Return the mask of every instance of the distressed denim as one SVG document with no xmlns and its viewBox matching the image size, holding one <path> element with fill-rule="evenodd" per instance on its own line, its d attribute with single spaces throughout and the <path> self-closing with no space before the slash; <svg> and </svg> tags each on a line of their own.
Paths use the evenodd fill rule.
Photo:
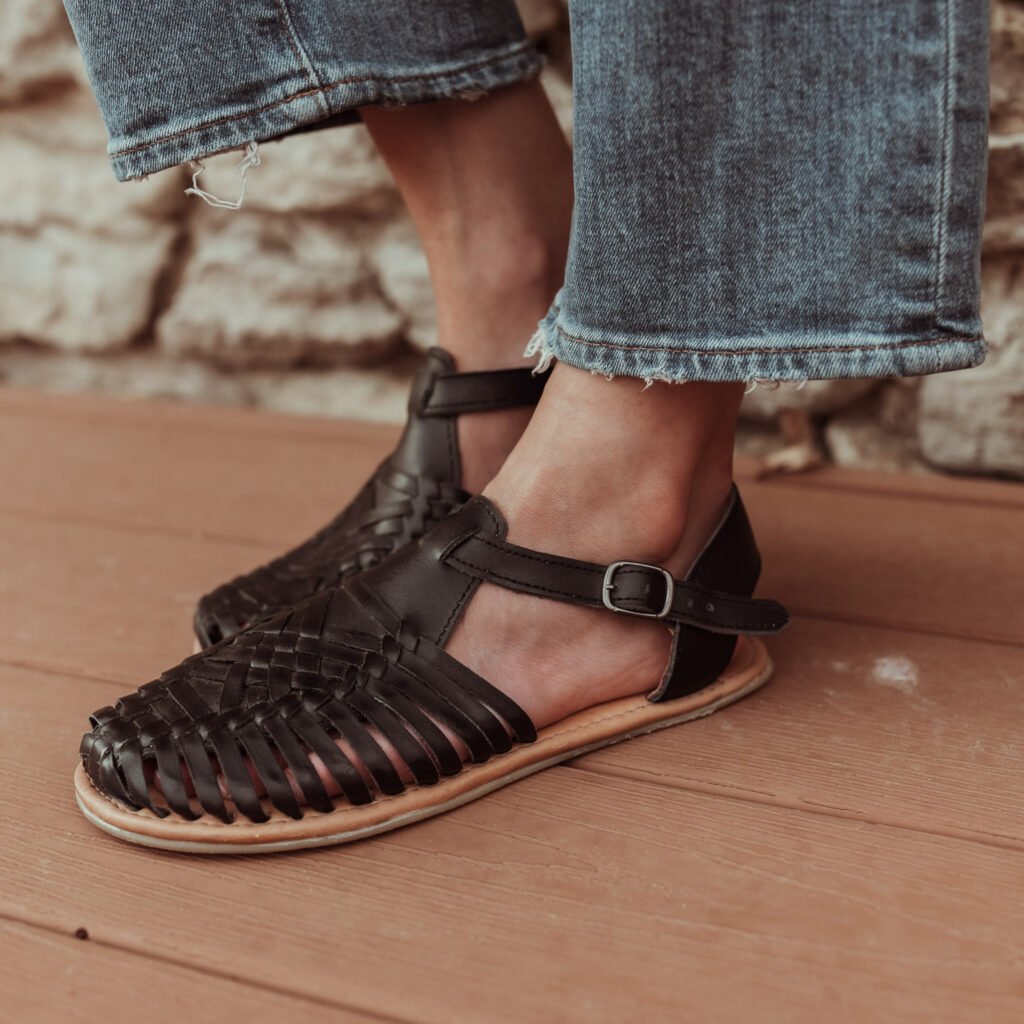
<svg viewBox="0 0 1024 1024">
<path fill-rule="evenodd" d="M 979 313 L 979 258 L 987 148 L 988 0 L 571 0 L 575 110 L 575 205 L 571 246 L 562 287 L 533 344 L 534 351 L 595 372 L 649 379 L 735 381 L 916 375 L 973 366 L 985 356 Z M 512 0 L 203 0 L 184 9 L 169 0 L 65 0 L 111 135 L 110 153 L 119 178 L 136 177 L 213 152 L 343 120 L 361 105 L 416 103 L 491 90 L 536 75 L 541 60 L 526 39 Z"/>
</svg>

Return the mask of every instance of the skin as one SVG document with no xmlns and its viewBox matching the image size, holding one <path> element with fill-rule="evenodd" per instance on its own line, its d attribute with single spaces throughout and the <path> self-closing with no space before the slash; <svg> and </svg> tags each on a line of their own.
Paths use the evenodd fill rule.
<svg viewBox="0 0 1024 1024">
<path fill-rule="evenodd" d="M 437 311 L 439 343 L 454 355 L 459 369 L 469 371 L 526 365 L 521 353 L 560 286 L 567 252 L 573 199 L 571 153 L 541 86 L 535 81 L 500 90 L 475 102 L 459 100 L 394 109 L 364 108 L 361 115 L 397 184 L 419 234 L 429 264 Z M 464 487 L 476 494 L 492 479 L 531 418 L 528 408 L 459 417 Z"/>
<path fill-rule="evenodd" d="M 526 546 L 601 563 L 624 559 L 658 564 L 683 577 L 719 520 L 731 487 L 736 420 L 743 384 L 645 385 L 634 378 L 606 378 L 559 363 L 536 409 L 461 417 L 459 425 L 466 489 L 486 494 L 508 518 L 510 540 Z M 390 110 L 367 108 L 361 114 L 401 189 L 426 251 L 438 308 L 439 340 L 464 371 L 522 365 L 522 351 L 562 281 L 572 206 L 572 158 L 542 89 L 534 81 L 496 92 L 477 102 L 454 101 Z M 664 625 L 534 598 L 485 583 L 479 588 L 448 643 L 447 652 L 510 695 L 540 728 L 598 703 L 654 690 L 668 659 L 670 636 Z M 321 763 L 316 765 L 329 793 L 339 789 Z M 412 777 L 394 750 L 391 758 L 408 782 Z M 354 764 L 356 753 L 341 743 Z"/>
<path fill-rule="evenodd" d="M 730 491 L 736 415 L 744 386 L 700 383 L 653 386 L 644 392 L 642 382 L 631 378 L 607 379 L 559 364 L 528 427 L 493 481 L 483 491 L 507 517 L 512 543 L 604 564 L 621 558 L 661 565 L 678 577 L 684 576 L 720 519 Z M 473 598 L 445 650 L 513 697 L 540 727 L 600 702 L 654 690 L 668 660 L 670 635 L 665 625 L 534 598 L 484 583 Z"/>
</svg>

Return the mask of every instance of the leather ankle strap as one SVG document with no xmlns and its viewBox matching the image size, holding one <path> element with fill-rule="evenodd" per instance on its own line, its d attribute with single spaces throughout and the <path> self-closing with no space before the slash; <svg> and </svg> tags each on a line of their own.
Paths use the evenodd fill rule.
<svg viewBox="0 0 1024 1024">
<path fill-rule="evenodd" d="M 674 579 L 665 569 L 644 563 L 620 561 L 604 566 L 543 553 L 478 534 L 455 543 L 445 554 L 443 560 L 466 574 L 517 591 L 584 606 L 607 609 L 617 613 L 664 620 L 722 634 L 764 634 L 778 632 L 788 623 L 788 613 L 778 602 L 724 593 L 695 582 Z"/>
<path fill-rule="evenodd" d="M 429 417 L 445 417 L 466 413 L 490 411 L 534 405 L 539 401 L 549 373 L 536 374 L 531 367 L 519 368 L 461 373 L 452 371 L 437 373 L 421 397 L 418 410 L 419 415 Z"/>
</svg>

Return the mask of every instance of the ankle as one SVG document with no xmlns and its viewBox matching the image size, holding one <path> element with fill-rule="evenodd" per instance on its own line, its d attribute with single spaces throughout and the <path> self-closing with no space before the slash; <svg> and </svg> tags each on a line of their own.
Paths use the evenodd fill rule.
<svg viewBox="0 0 1024 1024">
<path fill-rule="evenodd" d="M 528 244 L 495 246 L 486 260 L 460 260 L 460 267 L 447 271 L 444 281 L 434 281 L 437 298 L 439 343 L 455 356 L 457 369 L 462 372 L 525 367 L 523 352 L 540 319 L 546 314 L 560 281 L 564 252 L 559 263 L 547 241 L 534 238 Z M 525 430 L 533 409 L 515 409 L 461 416 L 457 425 L 462 462 L 462 486 L 471 493 L 479 493 L 496 475 Z"/>
<path fill-rule="evenodd" d="M 618 379 L 612 382 L 558 366 L 538 409 L 523 438 L 486 492 L 509 517 L 512 541 L 595 562 L 626 558 L 661 564 L 678 574 L 685 572 L 720 518 L 730 495 L 732 483 L 732 428 L 737 400 L 729 386 L 700 385 L 644 391 L 636 380 Z"/>
<path fill-rule="evenodd" d="M 561 283 L 565 254 L 547 240 L 536 237 L 524 240 L 496 239 L 494 245 L 485 245 L 476 256 L 477 242 L 456 259 L 432 260 L 432 265 L 445 267 L 432 272 L 436 298 L 439 343 L 455 356 L 458 370 L 465 371 L 505 368 L 523 364 L 523 352 L 538 323 L 546 314 Z"/>
<path fill-rule="evenodd" d="M 438 259 L 435 277 L 440 279 L 438 283 L 456 289 L 464 297 L 494 300 L 515 295 L 553 294 L 562 283 L 568 247 L 568 235 L 560 229 L 550 230 L 531 223 L 497 223 L 486 227 L 477 225 L 449 245 L 443 259 Z"/>
<path fill-rule="evenodd" d="M 459 417 L 457 425 L 462 471 L 461 486 L 471 494 L 479 494 L 494 479 L 525 430 L 533 411 L 529 406 L 484 413 L 464 414 Z"/>
<path fill-rule="evenodd" d="M 569 466 L 555 462 L 535 464 L 532 472 L 523 472 L 518 449 L 485 492 L 509 520 L 510 540 L 516 543 L 588 561 L 605 562 L 621 558 L 664 564 L 672 558 L 686 535 L 688 492 L 675 489 L 652 475 L 615 473 L 603 475 L 592 466 Z"/>
</svg>

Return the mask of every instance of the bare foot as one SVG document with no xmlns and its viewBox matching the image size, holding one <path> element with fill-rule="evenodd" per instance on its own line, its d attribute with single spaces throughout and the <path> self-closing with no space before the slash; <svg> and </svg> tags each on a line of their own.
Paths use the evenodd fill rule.
<svg viewBox="0 0 1024 1024">
<path fill-rule="evenodd" d="M 678 578 L 685 576 L 724 513 L 732 482 L 733 424 L 740 389 L 725 385 L 688 385 L 683 390 L 665 385 L 643 392 L 637 380 L 611 381 L 559 367 L 532 424 L 494 481 L 484 491 L 509 521 L 509 540 L 523 546 L 603 564 L 622 559 L 661 565 Z M 485 583 L 476 591 L 445 650 L 511 696 L 540 728 L 598 703 L 655 690 L 668 661 L 671 635 L 665 624 L 540 599 Z M 624 437 L 616 426 L 623 422 L 612 407 L 619 402 L 631 408 L 636 429 Z M 681 405 L 690 415 L 665 416 Z"/>
</svg>

